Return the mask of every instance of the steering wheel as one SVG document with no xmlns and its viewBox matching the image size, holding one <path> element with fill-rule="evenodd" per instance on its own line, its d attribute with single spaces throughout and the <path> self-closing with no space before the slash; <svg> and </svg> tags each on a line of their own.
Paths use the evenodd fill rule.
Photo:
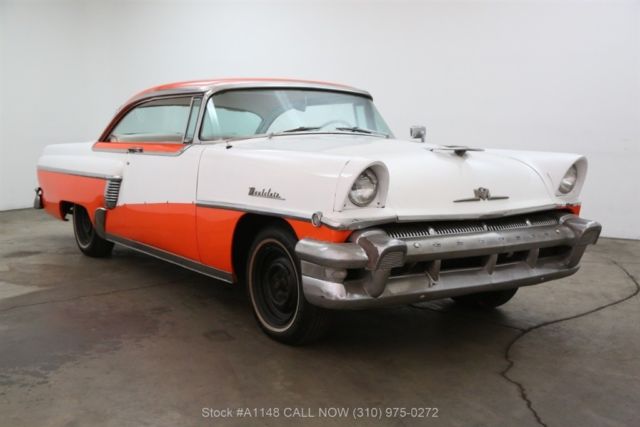
<svg viewBox="0 0 640 427">
<path fill-rule="evenodd" d="M 323 128 L 324 128 L 332 124 L 344 124 L 346 128 L 347 127 L 352 127 L 353 125 L 344 120 L 339 119 L 335 119 L 326 122 L 318 127 Z"/>
</svg>

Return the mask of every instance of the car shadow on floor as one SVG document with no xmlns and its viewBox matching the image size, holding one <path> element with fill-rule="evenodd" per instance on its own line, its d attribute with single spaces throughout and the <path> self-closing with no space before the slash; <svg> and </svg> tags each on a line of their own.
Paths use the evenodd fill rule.
<svg viewBox="0 0 640 427">
<path fill-rule="evenodd" d="M 519 329 L 508 324 L 508 319 L 500 309 L 483 310 L 463 307 L 447 299 L 413 305 L 371 309 L 367 310 L 331 311 L 331 327 L 325 336 L 316 343 L 310 344 L 307 348 L 322 348 L 326 346 L 340 346 L 374 348 L 388 352 L 390 342 L 395 346 L 415 346 L 420 343 L 432 345 L 439 341 L 463 340 L 472 341 L 486 339 L 491 341 L 492 334 L 502 335 L 505 331 L 512 335 Z M 136 270 L 140 273 L 166 282 L 170 288 L 162 292 L 170 291 L 174 298 L 174 303 L 196 315 L 202 316 L 202 320 L 209 319 L 213 329 L 203 332 L 205 336 L 215 342 L 229 340 L 229 336 L 235 336 L 236 332 L 221 327 L 219 320 L 227 320 L 244 332 L 250 331 L 248 339 L 270 340 L 263 336 L 252 314 L 249 300 L 243 285 L 239 284 L 230 285 L 134 251 L 118 247 L 112 261 L 128 271 Z"/>
<path fill-rule="evenodd" d="M 51 271 L 52 260 L 38 265 L 38 254 L 29 257 L 28 261 L 17 259 L 12 278 L 17 279 L 21 274 L 27 283 L 30 279 L 25 272 L 32 271 L 40 284 L 51 283 L 51 287 L 42 287 L 39 291 L 3 300 L 0 309 L 8 307 L 12 310 L 32 306 L 47 310 L 46 303 L 78 304 L 89 311 L 92 306 L 103 316 L 111 316 L 101 308 L 101 299 L 108 297 L 120 301 L 126 300 L 127 312 L 123 314 L 125 304 L 120 304 L 121 310 L 118 315 L 137 319 L 139 310 L 151 321 L 172 326 L 165 334 L 181 335 L 185 331 L 200 331 L 200 336 L 213 345 L 234 340 L 244 340 L 268 347 L 282 345 L 271 340 L 263 334 L 253 316 L 246 292 L 242 284 L 231 285 L 117 245 L 112 257 L 107 259 L 95 259 L 69 253 L 70 248 L 62 248 L 60 260 L 66 263 L 63 279 L 43 276 L 45 271 Z M 467 346 L 471 343 L 481 341 L 490 342 L 497 338 L 503 346 L 505 336 L 511 336 L 519 331 L 508 325 L 507 319 L 500 309 L 484 311 L 460 307 L 448 299 L 415 305 L 352 311 L 332 311 L 332 326 L 322 340 L 304 347 L 318 352 L 322 349 L 359 348 L 386 353 L 402 347 L 419 351 L 426 346 L 453 346 L 457 340 Z M 125 327 L 118 322 L 119 331 Z M 22 261 L 30 264 L 19 265 Z"/>
</svg>

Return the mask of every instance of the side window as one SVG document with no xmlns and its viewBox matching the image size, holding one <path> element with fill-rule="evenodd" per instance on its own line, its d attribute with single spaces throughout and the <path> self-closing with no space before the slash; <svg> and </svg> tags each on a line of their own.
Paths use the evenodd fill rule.
<svg viewBox="0 0 640 427">
<path fill-rule="evenodd" d="M 164 98 L 158 99 L 141 104 L 129 111 L 120 121 L 111 132 L 109 140 L 113 142 L 126 142 L 133 141 L 140 142 L 173 143 L 190 142 L 193 137 L 193 133 L 198 115 L 196 111 L 192 111 L 192 99 L 194 110 L 199 110 L 200 104 L 196 101 L 200 98 L 186 97 Z"/>
</svg>

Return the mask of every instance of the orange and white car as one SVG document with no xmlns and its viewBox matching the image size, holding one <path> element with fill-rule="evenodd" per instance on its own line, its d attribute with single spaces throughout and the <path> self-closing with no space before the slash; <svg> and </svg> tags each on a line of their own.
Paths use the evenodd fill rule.
<svg viewBox="0 0 640 427">
<path fill-rule="evenodd" d="M 331 310 L 403 304 L 450 297 L 462 303 L 495 307 L 508 301 L 520 287 L 575 274 L 586 246 L 596 242 L 601 229 L 599 223 L 579 218 L 579 195 L 588 167 L 583 155 L 474 149 L 462 146 L 441 146 L 424 143 L 424 128 L 411 128 L 411 135 L 423 142 L 396 140 L 365 91 L 341 85 L 305 81 L 270 79 L 220 79 L 171 84 L 152 88 L 133 97 L 119 111 L 96 142 L 49 145 L 39 160 L 35 206 L 63 220 L 71 213 L 79 250 L 90 256 L 109 256 L 115 242 L 226 282 L 245 282 L 256 318 L 266 333 L 282 342 L 299 343 L 319 336 Z"/>
</svg>

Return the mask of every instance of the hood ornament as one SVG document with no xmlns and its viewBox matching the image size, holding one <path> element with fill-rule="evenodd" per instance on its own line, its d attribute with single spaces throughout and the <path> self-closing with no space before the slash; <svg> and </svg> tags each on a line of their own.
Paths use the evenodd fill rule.
<svg viewBox="0 0 640 427">
<path fill-rule="evenodd" d="M 428 148 L 428 150 L 433 152 L 440 151 L 452 151 L 456 155 L 462 157 L 469 151 L 485 151 L 481 148 L 473 148 L 465 146 L 453 145 L 445 145 L 441 146 L 432 148 Z"/>
<path fill-rule="evenodd" d="M 474 194 L 474 198 L 470 198 L 460 199 L 454 200 L 455 203 L 464 202 L 469 202 L 493 200 L 499 200 L 508 199 L 508 196 L 492 196 L 489 189 L 484 187 L 480 187 L 473 190 Z"/>
</svg>

